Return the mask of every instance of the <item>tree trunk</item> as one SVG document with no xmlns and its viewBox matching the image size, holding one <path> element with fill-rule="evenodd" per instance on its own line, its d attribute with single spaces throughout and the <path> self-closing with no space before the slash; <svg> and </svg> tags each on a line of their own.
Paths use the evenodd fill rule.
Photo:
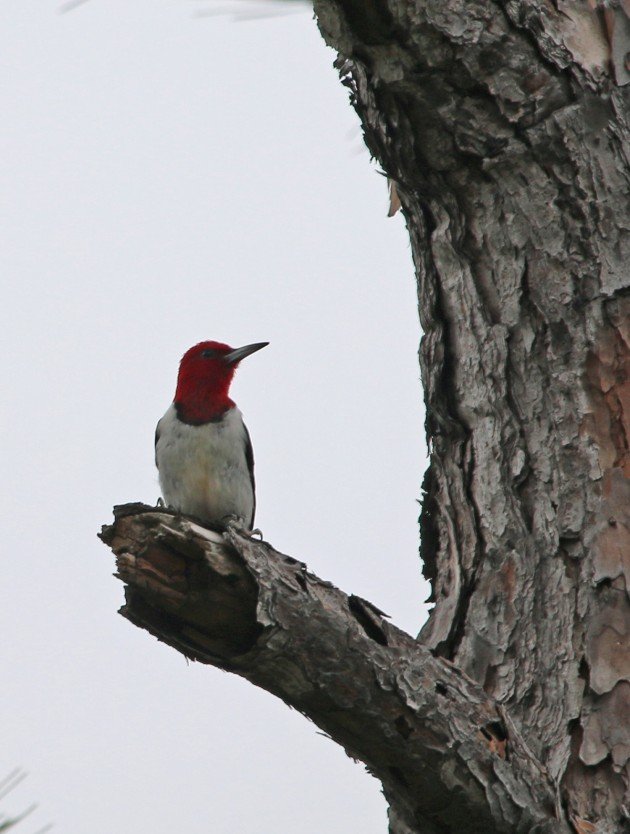
<svg viewBox="0 0 630 834">
<path fill-rule="evenodd" d="M 345 596 L 294 568 L 269 593 L 268 575 L 286 558 L 231 531 L 226 536 L 231 555 L 249 581 L 249 603 L 231 598 L 227 609 L 245 643 L 206 652 L 178 637 L 202 588 L 182 585 L 176 615 L 136 568 L 120 572 L 130 587 L 126 616 L 187 653 L 245 675 L 305 712 L 381 778 L 389 801 L 392 832 L 547 831 L 611 834 L 630 830 L 630 238 L 628 139 L 630 23 L 621 7 L 600 11 L 585 4 L 536 0 L 316 0 L 315 9 L 324 38 L 339 52 L 338 66 L 364 127 L 366 143 L 393 182 L 407 219 L 418 280 L 419 308 L 424 334 L 421 351 L 431 463 L 425 479 L 421 532 L 424 569 L 433 584 L 435 607 L 417 643 L 386 624 L 369 604 Z M 107 534 L 122 561 L 164 559 L 159 536 L 123 530 L 124 516 Z M 182 553 L 160 527 L 178 558 L 191 559 L 186 547 L 205 553 L 198 529 L 179 531 Z M 132 516 L 145 532 L 167 522 L 156 513 Z M 295 622 L 303 594 L 314 606 L 312 617 Z M 226 601 L 220 596 L 204 602 L 221 612 Z"/>
<path fill-rule="evenodd" d="M 622 43 L 629 24 L 622 10 L 608 11 L 608 31 L 586 4 L 535 2 L 397 2 L 360 4 L 347 0 L 317 3 L 322 33 L 342 54 L 341 68 L 365 127 L 367 143 L 396 184 L 409 226 L 418 278 L 420 313 L 425 334 L 421 351 L 431 455 L 422 522 L 424 570 L 432 580 L 436 606 L 421 635 L 422 643 L 456 663 L 508 709 L 561 792 L 568 814 L 591 821 L 600 832 L 617 831 L 630 820 L 630 604 L 630 462 L 627 431 L 630 418 L 630 228 L 628 168 L 628 87 L 614 85 L 609 64 L 608 34 L 614 46 Z"/>
</svg>

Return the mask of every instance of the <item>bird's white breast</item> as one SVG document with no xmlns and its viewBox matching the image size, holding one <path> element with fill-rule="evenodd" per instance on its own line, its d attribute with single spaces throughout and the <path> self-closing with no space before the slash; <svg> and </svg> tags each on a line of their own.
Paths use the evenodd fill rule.
<svg viewBox="0 0 630 834">
<path fill-rule="evenodd" d="M 220 523 L 227 516 L 236 515 L 249 525 L 253 522 L 254 493 L 246 455 L 248 439 L 241 412 L 235 407 L 226 412 L 222 419 L 196 426 L 185 423 L 178 418 L 175 408 L 172 404 L 157 425 L 156 460 L 163 497 L 167 505 L 181 512 L 209 522 Z"/>
</svg>

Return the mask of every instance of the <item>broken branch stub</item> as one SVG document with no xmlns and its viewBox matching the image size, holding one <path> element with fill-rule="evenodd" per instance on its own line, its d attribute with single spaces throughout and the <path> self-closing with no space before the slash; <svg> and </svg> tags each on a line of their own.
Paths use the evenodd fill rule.
<svg viewBox="0 0 630 834">
<path fill-rule="evenodd" d="M 357 596 L 349 596 L 308 571 L 304 564 L 232 528 L 223 534 L 205 529 L 194 521 L 141 505 L 116 508 L 114 525 L 104 528 L 101 537 L 116 554 L 117 576 L 126 584 L 123 616 L 192 659 L 236 673 L 277 696 L 309 718 L 379 779 L 396 818 L 413 831 L 520 832 L 567 832 L 569 828 L 556 818 L 557 796 L 544 771 L 503 716 L 503 711 L 479 686 L 448 661 L 435 657 L 408 634 L 386 621 L 377 607 Z"/>
</svg>

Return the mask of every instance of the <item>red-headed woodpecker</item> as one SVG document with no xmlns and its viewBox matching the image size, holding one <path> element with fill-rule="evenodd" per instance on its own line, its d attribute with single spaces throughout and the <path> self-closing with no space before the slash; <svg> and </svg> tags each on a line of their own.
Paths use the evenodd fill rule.
<svg viewBox="0 0 630 834">
<path fill-rule="evenodd" d="M 239 361 L 266 346 L 267 342 L 253 344 L 235 349 L 223 343 L 207 341 L 195 345 L 186 352 L 181 360 L 174 401 L 157 425 L 155 437 L 155 456 L 163 498 L 169 507 L 214 525 L 225 526 L 228 520 L 236 518 L 251 530 L 253 526 L 255 507 L 254 463 L 251 442 L 240 411 L 228 395 L 230 385 Z"/>
</svg>

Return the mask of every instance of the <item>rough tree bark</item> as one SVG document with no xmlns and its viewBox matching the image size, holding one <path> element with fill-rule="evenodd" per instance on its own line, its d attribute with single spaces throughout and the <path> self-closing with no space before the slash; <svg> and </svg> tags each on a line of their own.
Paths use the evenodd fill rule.
<svg viewBox="0 0 630 834">
<path fill-rule="evenodd" d="M 581 2 L 534 0 L 316 0 L 315 9 L 323 36 L 339 53 L 338 66 L 364 127 L 366 143 L 396 187 L 408 225 L 418 280 L 419 306 L 424 335 L 420 353 L 431 455 L 421 522 L 423 569 L 432 582 L 435 606 L 417 642 L 387 624 L 369 603 L 346 596 L 302 570 L 300 564 L 231 530 L 222 538 L 160 512 L 124 511 L 104 536 L 115 550 L 127 589 L 125 616 L 187 654 L 241 674 L 302 710 L 384 781 L 392 833 L 546 831 L 611 834 L 630 830 L 630 224 L 629 200 L 630 26 L 622 4 L 603 10 Z"/>
</svg>

